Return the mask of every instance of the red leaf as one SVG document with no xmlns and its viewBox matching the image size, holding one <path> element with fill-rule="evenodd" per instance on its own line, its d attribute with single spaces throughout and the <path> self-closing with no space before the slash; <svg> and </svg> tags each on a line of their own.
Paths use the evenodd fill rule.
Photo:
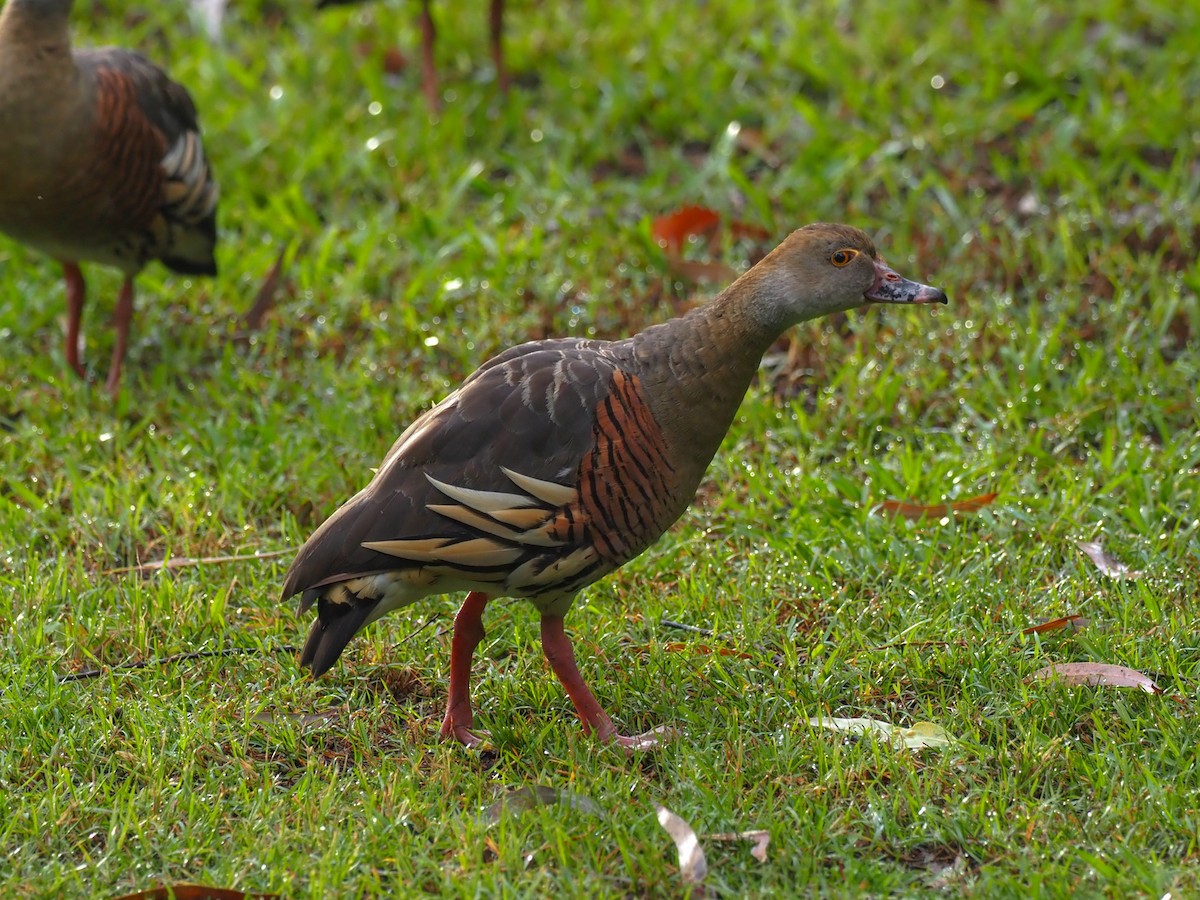
<svg viewBox="0 0 1200 900">
<path fill-rule="evenodd" d="M 1064 628 L 1068 628 L 1073 631 L 1081 630 L 1088 624 L 1088 620 L 1079 614 L 1072 614 L 1067 616 L 1043 622 L 1023 629 L 1020 633 L 1025 635 L 1040 634 Z"/>
<path fill-rule="evenodd" d="M 914 520 L 926 518 L 943 518 L 952 513 L 964 513 L 975 512 L 992 503 L 999 495 L 994 492 L 946 504 L 920 505 L 903 501 L 889 500 L 883 502 L 876 508 L 894 517 L 898 516 Z"/>
<path fill-rule="evenodd" d="M 668 255 L 677 256 L 682 252 L 683 244 L 691 237 L 710 232 L 716 228 L 719 223 L 719 215 L 712 210 L 698 206 L 684 206 L 672 213 L 656 218 L 652 225 L 652 234 L 656 241 L 666 249 Z"/>
<path fill-rule="evenodd" d="M 1132 571 L 1124 564 L 1110 556 L 1103 550 L 1100 542 L 1091 542 L 1077 541 L 1076 545 L 1089 557 L 1101 573 L 1112 578 L 1124 578 L 1131 579 L 1140 578 L 1142 574 L 1140 571 Z"/>
<path fill-rule="evenodd" d="M 1138 688 L 1152 694 L 1161 694 L 1162 690 L 1149 677 L 1138 671 L 1119 665 L 1096 663 L 1063 663 L 1046 667 L 1036 672 L 1032 677 L 1036 679 L 1059 679 L 1070 685 L 1111 686 L 1131 688 Z"/>
</svg>

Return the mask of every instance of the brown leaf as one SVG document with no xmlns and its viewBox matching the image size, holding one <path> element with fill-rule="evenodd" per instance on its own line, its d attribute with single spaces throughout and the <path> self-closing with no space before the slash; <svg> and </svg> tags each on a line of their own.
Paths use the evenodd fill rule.
<svg viewBox="0 0 1200 900">
<path fill-rule="evenodd" d="M 681 254 L 684 243 L 691 237 L 713 231 L 719 223 L 719 216 L 715 211 L 699 206 L 691 205 L 682 207 L 674 212 L 657 218 L 652 222 L 652 234 L 656 241 L 665 248 L 669 256 L 677 256 Z"/>
<path fill-rule="evenodd" d="M 991 504 L 998 497 L 998 493 L 993 492 L 949 503 L 930 505 L 920 505 L 903 501 L 889 500 L 882 502 L 876 509 L 894 517 L 901 517 L 913 520 L 928 518 L 943 518 L 951 514 L 975 512 Z"/>
<path fill-rule="evenodd" d="M 1072 614 L 1067 616 L 1045 621 L 1023 629 L 1020 633 L 1025 635 L 1040 634 L 1064 628 L 1073 631 L 1081 630 L 1088 625 L 1088 620 L 1079 614 Z"/>
<path fill-rule="evenodd" d="M 687 884 L 699 884 L 707 875 L 707 863 L 703 850 L 693 829 L 686 821 L 665 807 L 655 804 L 656 811 L 659 823 L 666 831 L 676 845 L 679 857 L 679 869 L 681 880 Z"/>
<path fill-rule="evenodd" d="M 391 75 L 398 75 L 404 72 L 408 65 L 408 61 L 406 57 L 398 48 L 391 46 L 386 49 L 383 56 L 383 69 L 386 74 Z"/>
<path fill-rule="evenodd" d="M 280 894 L 252 893 L 231 889 L 192 884 L 178 884 L 180 885 L 163 886 L 117 897 L 112 900 L 276 900 Z"/>
<path fill-rule="evenodd" d="M 1136 579 L 1142 577 L 1142 571 L 1132 571 L 1123 563 L 1114 559 L 1105 552 L 1099 542 L 1076 541 L 1076 545 L 1089 557 L 1101 573 L 1112 578 Z"/>
<path fill-rule="evenodd" d="M 1123 666 L 1099 663 L 1062 663 L 1046 667 L 1034 673 L 1033 679 L 1059 679 L 1070 685 L 1107 686 L 1138 688 L 1150 694 L 1159 694 L 1163 692 L 1152 679 L 1140 672 Z"/>
</svg>

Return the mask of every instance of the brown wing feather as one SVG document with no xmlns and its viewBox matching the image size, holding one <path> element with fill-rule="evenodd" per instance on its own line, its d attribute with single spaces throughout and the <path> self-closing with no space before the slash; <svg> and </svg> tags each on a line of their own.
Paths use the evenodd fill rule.
<svg viewBox="0 0 1200 900">
<path fill-rule="evenodd" d="M 393 569 L 400 565 L 397 559 L 361 546 L 368 542 L 435 537 L 470 539 L 478 532 L 428 509 L 447 500 L 427 479 L 426 475 L 445 483 L 483 491 L 511 492 L 515 486 L 502 472 L 503 467 L 552 482 L 575 470 L 591 442 L 592 413 L 616 365 L 597 342 L 562 341 L 521 345 L 490 360 L 465 381 L 459 389 L 415 421 L 395 442 L 373 480 L 331 516 L 306 542 L 285 579 L 284 598 L 309 588 L 353 576 Z M 529 375 L 554 370 L 565 357 L 573 374 L 556 397 L 526 389 Z M 547 406 L 548 401 L 557 407 L 552 415 Z M 551 415 L 561 423 L 551 427 Z"/>
<path fill-rule="evenodd" d="M 522 345 L 488 362 L 447 399 L 414 422 L 394 445 L 371 483 L 329 518 L 304 544 L 284 579 L 283 599 L 302 592 L 301 612 L 316 602 L 318 615 L 299 661 L 318 675 L 329 668 L 355 633 L 380 615 L 430 593 L 464 589 L 527 597 L 545 612 L 564 615 L 577 591 L 643 551 L 680 515 L 695 487 L 677 474 L 659 426 L 647 406 L 631 342 L 556 341 Z"/>
<path fill-rule="evenodd" d="M 439 564 L 468 570 L 501 566 L 529 580 L 524 593 L 574 591 L 647 547 L 678 515 L 678 491 L 662 438 L 644 402 L 637 378 L 620 367 L 629 364 L 627 344 L 568 340 L 522 345 L 488 362 L 447 399 L 413 423 L 392 448 L 372 482 L 328 519 L 302 548 L 285 581 L 284 598 L 316 586 L 409 566 Z M 545 574 L 554 561 L 570 559 L 559 580 Z M 530 502 L 521 505 L 504 498 L 525 495 Z M 520 557 L 503 551 L 520 546 Z"/>
<path fill-rule="evenodd" d="M 143 56 L 121 49 L 107 48 L 76 53 L 77 65 L 95 84 L 96 106 L 94 152 L 90 166 L 78 177 L 79 204 L 90 204 L 101 224 L 116 237 L 114 252 L 134 269 L 155 257 L 177 271 L 194 274 L 216 274 L 215 261 L 217 186 L 202 146 L 194 103 L 186 90 Z"/>
</svg>

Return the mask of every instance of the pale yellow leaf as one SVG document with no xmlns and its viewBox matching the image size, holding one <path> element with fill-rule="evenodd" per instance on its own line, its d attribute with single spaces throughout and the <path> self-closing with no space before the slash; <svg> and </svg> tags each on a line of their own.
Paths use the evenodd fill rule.
<svg viewBox="0 0 1200 900">
<path fill-rule="evenodd" d="M 865 717 L 840 718 L 836 717 L 809 718 L 808 723 L 813 726 L 850 734 L 873 734 L 886 740 L 896 747 L 902 746 L 914 749 L 945 746 L 949 744 L 949 737 L 941 726 L 927 722 L 919 722 L 908 728 L 900 727 L 887 722 Z"/>
</svg>

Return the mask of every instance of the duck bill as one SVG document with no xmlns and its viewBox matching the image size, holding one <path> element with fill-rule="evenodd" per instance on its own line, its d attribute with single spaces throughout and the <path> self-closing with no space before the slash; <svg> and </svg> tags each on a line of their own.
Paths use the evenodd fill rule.
<svg viewBox="0 0 1200 900">
<path fill-rule="evenodd" d="M 876 277 L 874 283 L 865 293 L 865 298 L 873 302 L 899 304 L 922 303 L 948 303 L 947 295 L 941 290 L 935 287 L 910 280 L 901 276 L 881 260 L 875 260 Z"/>
</svg>

